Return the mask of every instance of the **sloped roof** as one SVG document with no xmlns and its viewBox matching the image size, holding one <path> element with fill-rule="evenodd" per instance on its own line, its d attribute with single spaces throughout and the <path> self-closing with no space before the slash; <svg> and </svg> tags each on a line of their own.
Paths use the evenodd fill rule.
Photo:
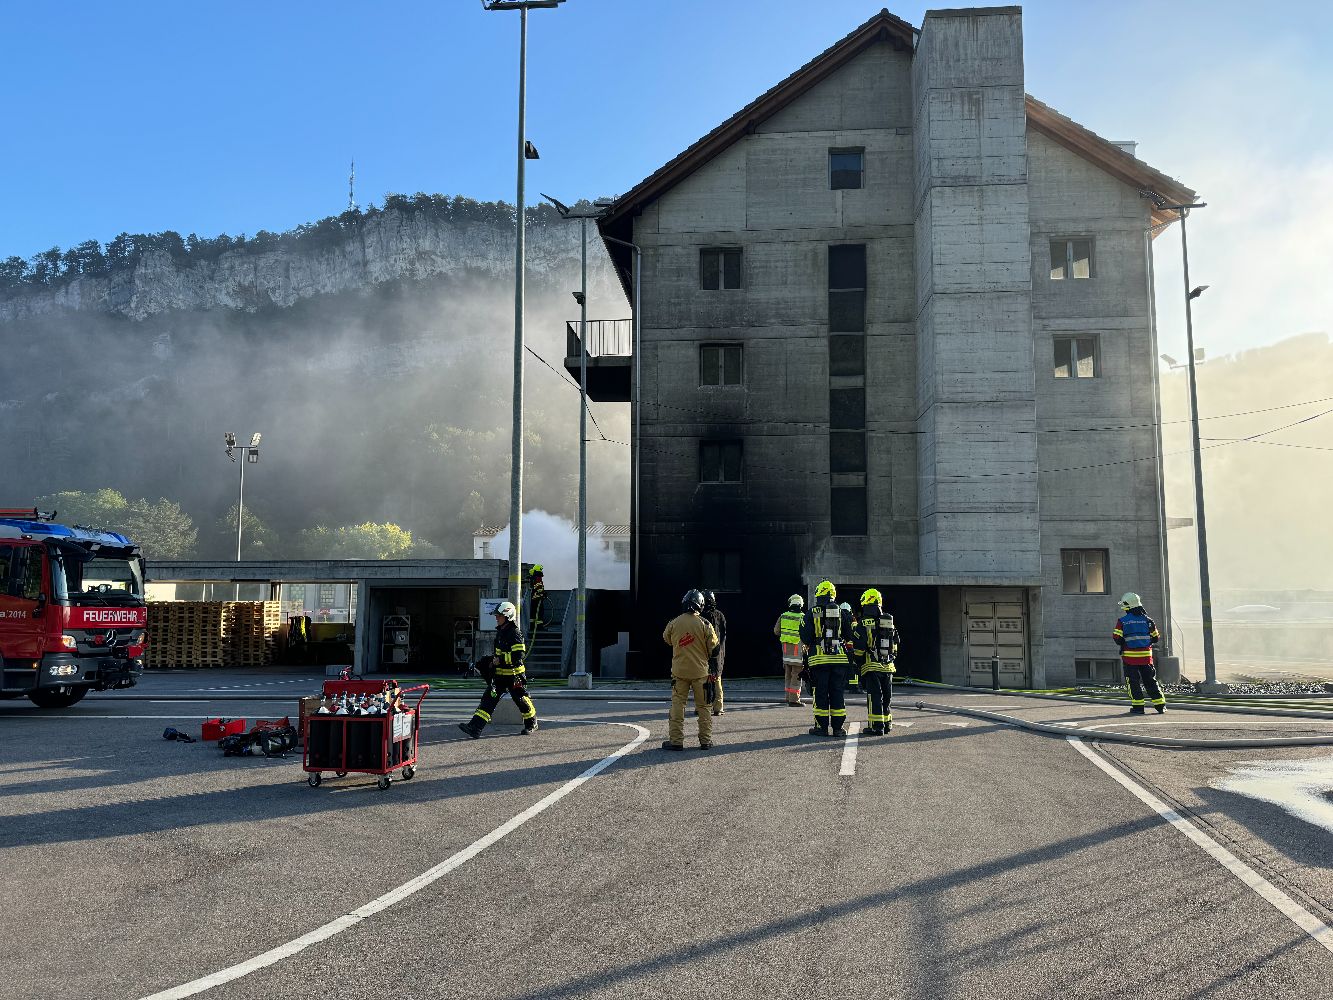
<svg viewBox="0 0 1333 1000">
<path fill-rule="evenodd" d="M 632 241 L 632 221 L 644 208 L 773 116 L 873 45 L 887 42 L 897 50 L 914 51 L 918 30 L 884 9 L 715 128 L 616 200 L 597 226 L 604 237 Z M 1026 95 L 1027 124 L 1126 183 L 1151 190 L 1177 203 L 1190 203 L 1196 193 L 1031 96 Z M 606 244 L 628 299 L 631 295 L 631 252 L 627 246 L 607 240 Z M 1153 223 L 1173 222 L 1176 214 L 1153 209 Z"/>
</svg>

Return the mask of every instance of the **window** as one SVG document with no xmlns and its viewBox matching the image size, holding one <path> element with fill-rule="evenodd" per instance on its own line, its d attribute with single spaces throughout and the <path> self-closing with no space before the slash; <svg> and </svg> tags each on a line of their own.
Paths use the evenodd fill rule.
<svg viewBox="0 0 1333 1000">
<path fill-rule="evenodd" d="M 700 287 L 705 290 L 736 289 L 741 288 L 741 261 L 742 249 L 738 248 L 701 248 L 700 253 Z"/>
<path fill-rule="evenodd" d="M 829 164 L 830 186 L 831 190 L 848 189 L 859 189 L 863 187 L 863 162 L 864 152 L 863 148 L 854 148 L 850 149 L 833 149 L 829 151 Z"/>
<path fill-rule="evenodd" d="M 700 585 L 715 592 L 739 592 L 741 588 L 741 556 L 739 550 L 703 550 L 700 556 Z"/>
<path fill-rule="evenodd" d="M 1075 682 L 1082 682 L 1118 685 L 1122 679 L 1120 662 L 1115 659 L 1075 659 Z"/>
<path fill-rule="evenodd" d="M 740 385 L 742 381 L 742 345 L 717 345 L 705 344 L 700 347 L 700 386 L 727 386 Z"/>
<path fill-rule="evenodd" d="M 1061 551 L 1062 577 L 1062 593 L 1067 594 L 1108 594 L 1107 563 L 1107 549 L 1066 549 Z"/>
<path fill-rule="evenodd" d="M 834 245 L 829 247 L 828 258 L 829 284 L 829 333 L 854 332 L 865 332 L 866 276 L 866 249 L 864 245 Z"/>
<path fill-rule="evenodd" d="M 0 595 L 5 595 L 9 593 L 9 589 L 11 570 L 11 564 L 13 551 L 13 547 L 8 545 L 0 546 Z"/>
<path fill-rule="evenodd" d="M 1063 280 L 1067 278 L 1084 279 L 1091 277 L 1092 263 L 1092 240 L 1087 238 L 1050 240 L 1051 263 L 1050 280 Z"/>
<path fill-rule="evenodd" d="M 862 432 L 835 431 L 830 433 L 830 472 L 835 474 L 850 473 L 864 473 L 866 469 L 866 435 Z"/>
<path fill-rule="evenodd" d="M 43 563 L 41 550 L 34 547 L 24 547 L 15 552 L 13 591 L 15 596 L 28 600 L 35 601 L 40 598 L 43 588 Z"/>
<path fill-rule="evenodd" d="M 1097 376 L 1096 351 L 1096 338 L 1092 336 L 1055 336 L 1054 341 L 1054 377 L 1059 378 L 1092 378 Z"/>
<path fill-rule="evenodd" d="M 865 374 L 864 339 L 863 334 L 838 334 L 829 336 L 829 372 L 831 376 L 856 376 Z"/>
<path fill-rule="evenodd" d="M 706 441 L 700 443 L 699 460 L 699 482 L 704 483 L 741 483 L 742 457 L 742 443 L 738 441 Z"/>
<path fill-rule="evenodd" d="M 865 388 L 832 388 L 830 392 L 830 428 L 837 430 L 861 430 L 865 428 Z"/>
<path fill-rule="evenodd" d="M 831 489 L 831 535 L 866 535 L 868 531 L 868 523 L 866 489 L 862 487 L 836 487 Z"/>
</svg>

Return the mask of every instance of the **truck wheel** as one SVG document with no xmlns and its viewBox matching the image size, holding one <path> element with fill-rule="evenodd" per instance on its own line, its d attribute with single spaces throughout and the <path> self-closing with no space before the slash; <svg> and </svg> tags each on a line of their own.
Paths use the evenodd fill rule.
<svg viewBox="0 0 1333 1000">
<path fill-rule="evenodd" d="M 50 709 L 67 708 L 82 700 L 89 690 L 86 686 L 75 688 L 38 690 L 28 694 L 29 699 L 39 708 Z"/>
</svg>

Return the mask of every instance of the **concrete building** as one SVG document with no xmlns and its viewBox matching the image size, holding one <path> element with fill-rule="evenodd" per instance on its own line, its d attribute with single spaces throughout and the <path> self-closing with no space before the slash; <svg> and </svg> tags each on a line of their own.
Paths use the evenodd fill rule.
<svg viewBox="0 0 1333 1000">
<path fill-rule="evenodd" d="M 730 621 L 729 670 L 756 674 L 777 669 L 772 627 L 789 594 L 830 578 L 853 605 L 867 585 L 882 590 L 904 636 L 903 672 L 958 683 L 989 683 L 995 659 L 1008 686 L 1043 686 L 1119 676 L 1111 631 L 1123 591 L 1137 591 L 1161 622 L 1165 591 L 1150 236 L 1175 217 L 1139 195 L 1144 188 L 1183 204 L 1194 192 L 1025 93 L 1021 9 L 1004 7 L 928 12 L 919 31 L 884 10 L 617 199 L 599 227 L 632 302 L 636 244 L 642 251 L 639 357 L 597 357 L 600 398 L 630 398 L 637 365 L 634 510 L 637 674 L 661 673 L 668 659 L 659 632 L 689 586 L 712 587 Z"/>
</svg>

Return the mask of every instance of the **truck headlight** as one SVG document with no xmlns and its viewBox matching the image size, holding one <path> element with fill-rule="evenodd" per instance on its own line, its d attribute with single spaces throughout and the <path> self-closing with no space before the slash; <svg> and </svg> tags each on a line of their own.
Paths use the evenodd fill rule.
<svg viewBox="0 0 1333 1000">
<path fill-rule="evenodd" d="M 60 644 L 62 648 L 70 650 L 77 650 L 77 641 L 75 637 L 71 635 L 66 634 L 61 636 L 60 640 Z"/>
<path fill-rule="evenodd" d="M 58 664 L 50 667 L 49 672 L 52 676 L 62 677 L 76 674 L 79 668 L 75 665 L 71 664 Z"/>
</svg>

